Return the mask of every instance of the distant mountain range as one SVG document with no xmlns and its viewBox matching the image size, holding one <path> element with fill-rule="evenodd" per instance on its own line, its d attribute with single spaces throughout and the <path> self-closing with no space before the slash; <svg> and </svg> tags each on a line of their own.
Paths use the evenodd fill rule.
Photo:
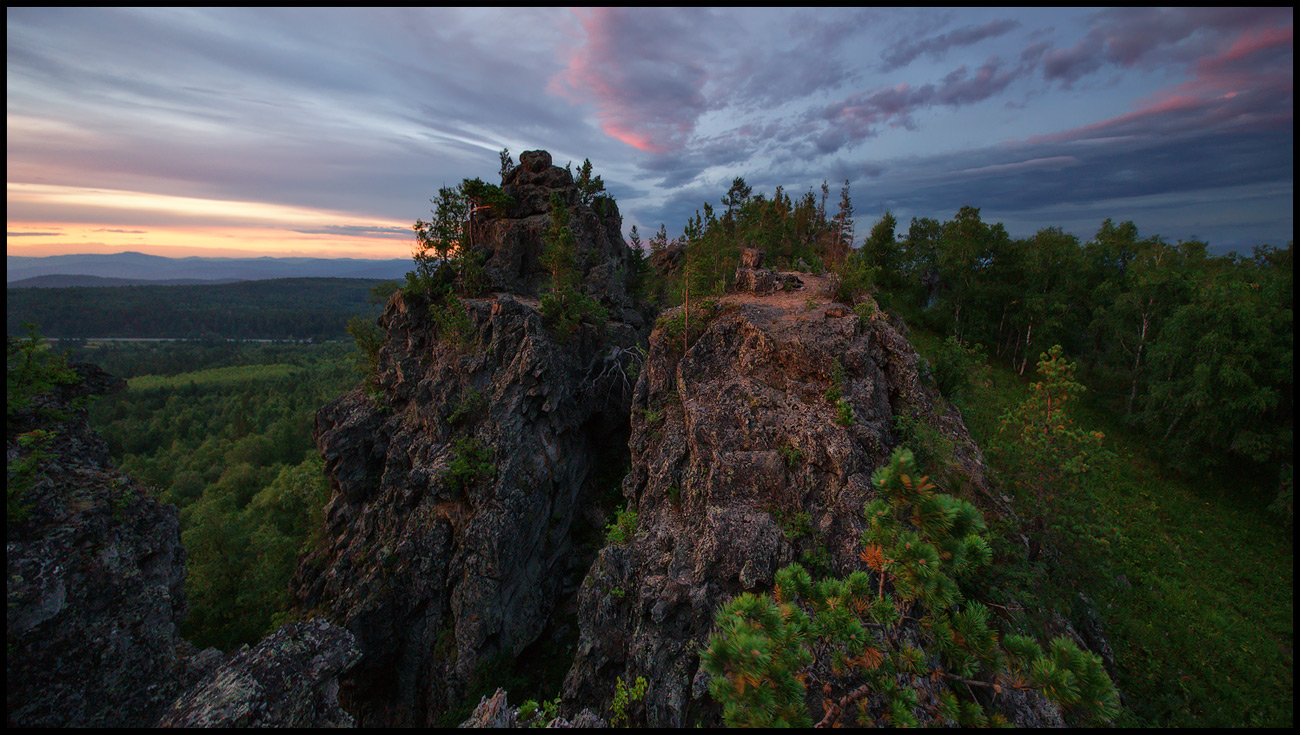
<svg viewBox="0 0 1300 735">
<path fill-rule="evenodd" d="M 171 258 L 132 252 L 103 255 L 65 255 L 42 257 L 6 256 L 6 287 L 41 287 L 204 284 L 284 278 L 311 278 L 322 277 L 372 279 L 401 279 L 413 267 L 410 259 L 381 260 L 308 258 L 235 258 L 201 257 Z"/>
</svg>

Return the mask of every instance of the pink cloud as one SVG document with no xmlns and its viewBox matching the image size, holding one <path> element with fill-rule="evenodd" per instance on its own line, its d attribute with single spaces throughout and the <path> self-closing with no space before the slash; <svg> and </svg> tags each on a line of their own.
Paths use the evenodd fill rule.
<svg viewBox="0 0 1300 735">
<path fill-rule="evenodd" d="M 624 8 L 595 8 L 576 11 L 586 41 L 567 55 L 566 68 L 551 80 L 548 90 L 575 102 L 595 104 L 602 132 L 640 150 L 661 154 L 682 148 L 693 132 L 697 118 L 709 107 L 702 90 L 709 77 L 703 65 L 689 60 L 696 57 L 671 39 L 683 39 L 682 19 L 673 11 L 632 14 Z"/>
<path fill-rule="evenodd" d="M 1132 112 L 1061 132 L 1028 138 L 1029 143 L 1058 142 L 1137 134 L 1156 135 L 1179 129 L 1209 128 L 1222 125 L 1248 125 L 1259 127 L 1290 125 L 1292 120 L 1293 54 L 1293 25 L 1282 28 L 1268 27 L 1241 31 L 1222 52 L 1196 60 L 1191 64 L 1192 78 L 1147 98 Z"/>
<path fill-rule="evenodd" d="M 1199 61 L 1196 66 L 1197 76 L 1209 76 L 1221 73 L 1228 69 L 1253 60 L 1258 61 L 1260 57 L 1274 51 L 1283 52 L 1290 51 L 1293 46 L 1293 25 L 1285 28 L 1263 28 L 1256 32 L 1248 31 L 1242 33 L 1224 53 Z"/>
</svg>

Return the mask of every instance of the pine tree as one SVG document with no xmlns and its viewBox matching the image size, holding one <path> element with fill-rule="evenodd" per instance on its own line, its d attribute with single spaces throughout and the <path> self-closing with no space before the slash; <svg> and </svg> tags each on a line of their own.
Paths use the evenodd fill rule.
<svg viewBox="0 0 1300 735">
<path fill-rule="evenodd" d="M 579 175 L 576 182 L 582 203 L 590 206 L 597 195 L 605 190 L 604 182 L 600 176 L 592 176 L 593 167 L 589 159 L 585 159 L 579 170 Z"/>
<path fill-rule="evenodd" d="M 892 726 L 915 726 L 919 711 L 938 723 L 971 726 L 1006 723 L 998 713 L 989 714 L 973 693 L 979 688 L 996 698 L 1008 689 L 1037 689 L 1064 707 L 1104 721 L 1117 713 L 1117 695 L 1098 658 L 1063 639 L 1054 640 L 1046 654 L 1029 638 L 1010 636 L 1001 646 L 987 607 L 964 597 L 959 582 L 975 575 L 991 558 L 984 521 L 971 503 L 942 493 L 917 468 L 911 451 L 901 447 L 871 478 L 881 496 L 865 505 L 868 527 L 861 537 L 863 569 L 842 578 L 816 581 L 797 563 L 778 571 L 771 596 L 745 593 L 717 611 L 714 631 L 700 661 L 711 677 L 710 693 L 722 706 L 725 723 L 735 726 L 806 726 L 811 723 L 808 701 L 811 695 L 823 714 L 817 726 L 838 725 L 845 714 L 855 711 L 859 724 L 875 724 L 877 718 Z M 805 688 L 810 678 L 823 684 L 815 696 Z M 922 679 L 945 683 L 940 687 L 917 685 Z"/>
<path fill-rule="evenodd" d="M 575 265 L 575 240 L 569 227 L 570 213 L 557 192 L 551 196 L 551 210 L 550 221 L 545 234 L 545 247 L 540 261 L 550 274 L 547 292 L 540 299 L 540 309 L 544 320 L 560 339 L 568 339 L 583 321 L 603 324 L 607 316 L 605 309 L 597 300 L 580 290 L 580 278 Z"/>
<path fill-rule="evenodd" d="M 508 148 L 504 148 L 499 152 L 500 166 L 499 174 L 503 183 L 507 174 L 514 168 L 514 162 Z"/>
<path fill-rule="evenodd" d="M 1065 358 L 1061 347 L 1057 344 L 1039 357 L 1038 372 L 1041 380 L 1030 385 L 1030 396 L 1017 407 L 1003 415 L 998 436 L 990 448 L 993 453 L 1006 457 L 1005 466 L 1019 468 L 1008 479 L 1012 485 L 1027 494 L 1032 515 L 1031 560 L 1037 557 L 1042 547 L 1043 535 L 1051 532 L 1054 504 L 1061 501 L 1078 502 L 1083 480 L 1098 462 L 1104 461 L 1110 455 L 1102 450 L 1103 433 L 1096 431 L 1076 429 L 1068 407 L 1086 388 L 1073 379 L 1078 366 Z"/>
</svg>

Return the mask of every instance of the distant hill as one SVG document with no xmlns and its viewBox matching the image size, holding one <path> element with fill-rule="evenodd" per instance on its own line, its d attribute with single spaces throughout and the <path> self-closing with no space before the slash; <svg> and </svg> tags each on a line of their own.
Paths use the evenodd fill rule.
<svg viewBox="0 0 1300 735">
<path fill-rule="evenodd" d="M 296 278 L 242 281 L 222 284 L 186 285 L 126 285 L 112 288 L 83 287 L 7 288 L 6 333 L 20 334 L 24 323 L 33 322 L 43 336 L 51 338 L 112 338 L 345 339 L 348 319 L 360 315 L 376 316 L 380 308 L 370 303 L 370 293 L 380 279 Z"/>
<path fill-rule="evenodd" d="M 224 258 L 202 257 L 170 258 L 133 252 L 102 255 L 86 254 L 39 257 L 6 256 L 7 284 L 43 276 L 91 276 L 99 278 L 157 282 L 163 281 L 222 282 L 284 278 L 327 278 L 402 279 L 412 266 L 411 259 L 373 260 L 342 258 Z M 93 285 L 123 285 L 101 283 Z"/>
<path fill-rule="evenodd" d="M 241 279 L 208 280 L 190 279 L 150 280 L 138 279 L 112 278 L 84 275 L 48 275 L 7 282 L 7 288 L 57 288 L 80 287 L 106 287 L 151 285 L 162 286 L 197 285 L 214 285 L 224 283 L 237 282 Z"/>
</svg>

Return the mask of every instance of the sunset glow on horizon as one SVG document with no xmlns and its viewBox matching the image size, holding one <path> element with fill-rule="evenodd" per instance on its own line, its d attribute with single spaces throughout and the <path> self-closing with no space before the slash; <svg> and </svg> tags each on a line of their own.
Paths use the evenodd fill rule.
<svg viewBox="0 0 1300 735">
<path fill-rule="evenodd" d="M 393 238 L 388 238 L 302 233 L 266 227 L 150 227 L 146 229 L 128 229 L 104 223 L 44 223 L 10 222 L 7 243 L 7 255 L 35 257 L 75 254 L 107 254 L 134 252 L 167 257 L 297 257 L 375 259 L 401 259 L 411 257 L 414 238 L 405 243 Z"/>
<path fill-rule="evenodd" d="M 375 221 L 343 213 L 265 203 L 198 198 L 108 189 L 8 182 L 7 204 L 38 212 L 74 211 L 95 221 L 8 221 L 7 226 L 7 252 L 11 255 L 34 256 L 132 251 L 161 256 L 304 257 L 383 259 L 409 257 L 414 240 L 409 225 L 392 221 Z M 152 221 L 160 224 L 134 225 L 130 223 Z"/>
</svg>

